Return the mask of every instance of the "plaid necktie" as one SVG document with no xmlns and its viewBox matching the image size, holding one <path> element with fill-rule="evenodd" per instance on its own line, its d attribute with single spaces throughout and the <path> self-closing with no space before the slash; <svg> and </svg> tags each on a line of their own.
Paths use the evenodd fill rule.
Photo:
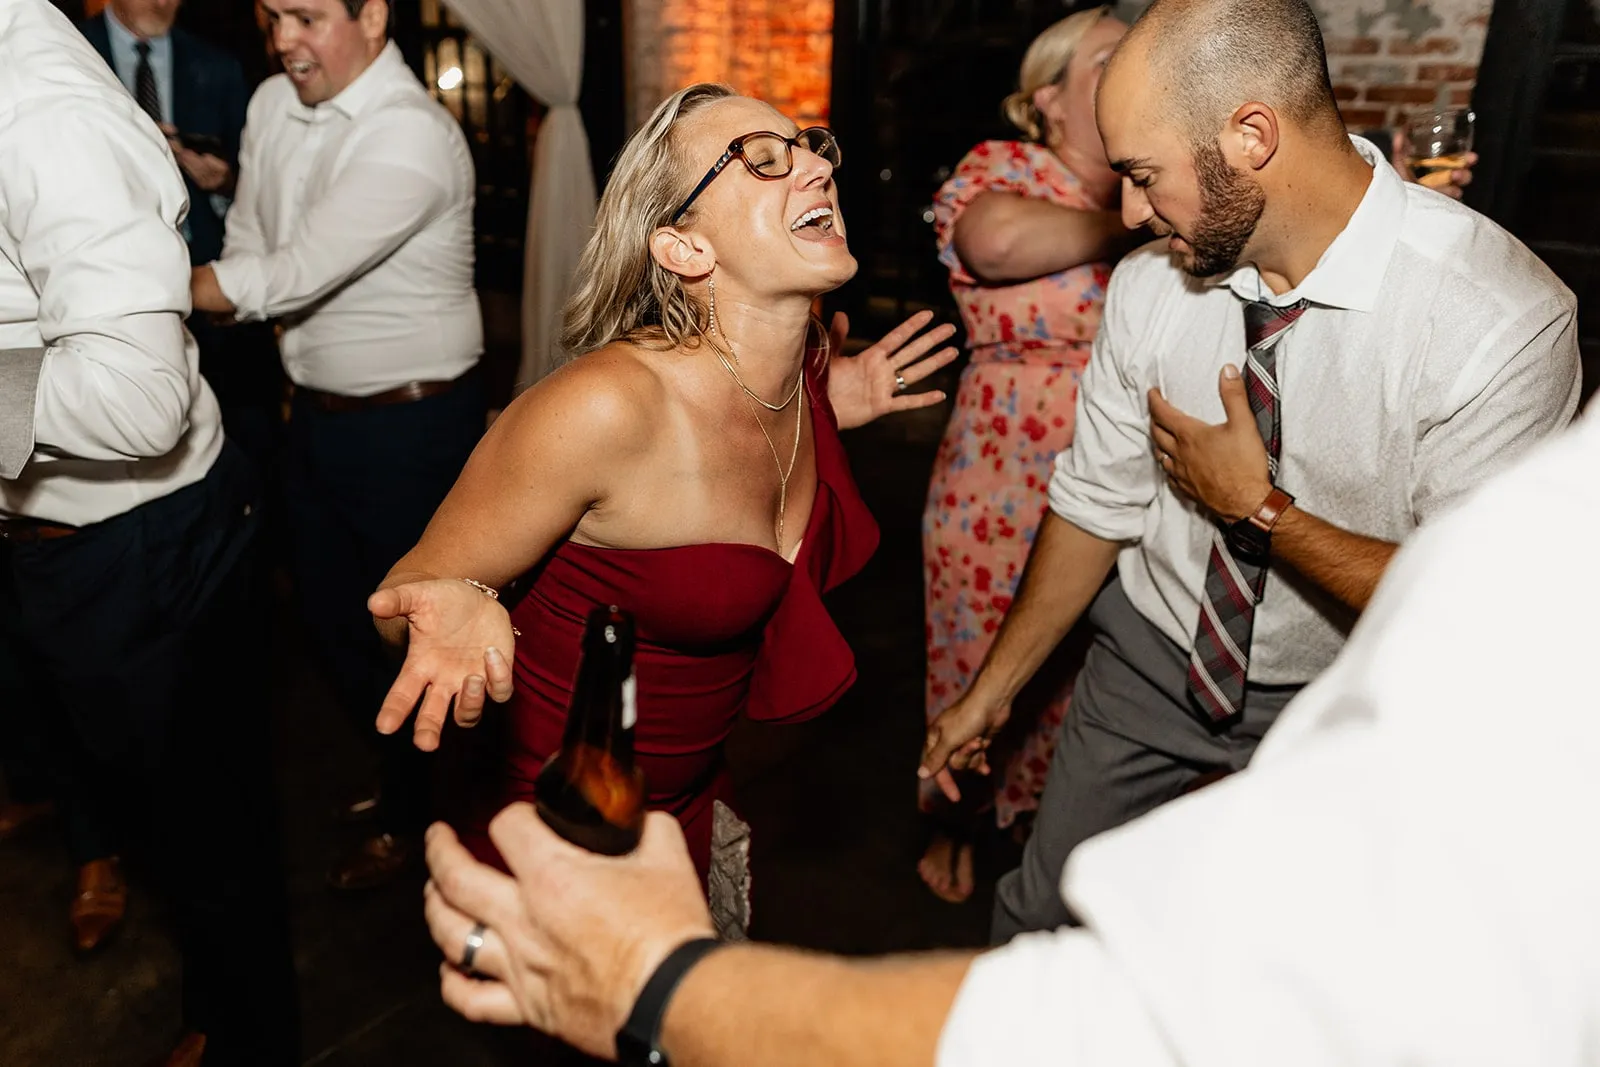
<svg viewBox="0 0 1600 1067">
<path fill-rule="evenodd" d="M 1262 595 L 1267 567 L 1233 557 L 1220 529 L 1215 529 L 1187 681 L 1189 698 L 1210 721 L 1222 722 L 1242 712 L 1255 608 Z M 1307 308 L 1306 300 L 1282 308 L 1258 301 L 1244 304 L 1247 347 L 1244 378 L 1250 404 L 1267 450 L 1271 477 L 1276 481 L 1281 445 L 1281 410 L 1275 364 L 1274 347 Z"/>
<path fill-rule="evenodd" d="M 159 91 L 149 58 L 151 46 L 148 41 L 140 40 L 135 43 L 138 59 L 135 74 L 135 97 L 138 104 L 158 125 L 164 122 Z"/>
</svg>

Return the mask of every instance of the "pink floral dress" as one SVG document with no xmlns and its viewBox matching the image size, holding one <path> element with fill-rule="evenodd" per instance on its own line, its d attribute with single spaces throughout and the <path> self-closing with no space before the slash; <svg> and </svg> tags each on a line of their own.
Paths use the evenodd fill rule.
<svg viewBox="0 0 1600 1067">
<path fill-rule="evenodd" d="M 962 265 L 953 244 L 955 222 L 978 194 L 995 190 L 1040 198 L 1069 207 L 1098 211 L 1072 173 L 1048 147 L 1025 142 L 988 141 L 971 150 L 939 192 L 934 206 L 937 243 L 967 330 L 971 352 L 934 468 L 923 520 L 927 657 L 926 709 L 930 720 L 967 690 L 1012 600 L 1047 502 L 1046 491 L 1055 454 L 1071 443 L 1077 389 L 1101 315 L 1111 265 L 1094 263 L 1015 285 L 981 285 Z M 1013 715 L 1028 733 L 996 784 L 995 815 L 1001 828 L 1037 806 L 1057 731 L 1068 706 L 1078 663 L 1061 664 L 1058 659 L 1018 701 Z"/>
</svg>

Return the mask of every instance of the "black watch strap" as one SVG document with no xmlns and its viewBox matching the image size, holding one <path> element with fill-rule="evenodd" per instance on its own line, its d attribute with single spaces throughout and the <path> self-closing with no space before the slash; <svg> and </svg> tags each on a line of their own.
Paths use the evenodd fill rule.
<svg viewBox="0 0 1600 1067">
<path fill-rule="evenodd" d="M 627 1067 L 665 1067 L 668 1063 L 667 1057 L 657 1046 L 662 1020 L 671 997 L 683 977 L 693 965 L 723 943 L 714 938 L 704 937 L 688 941 L 671 952 L 646 982 L 628 1018 L 615 1037 L 619 1062 Z"/>
</svg>

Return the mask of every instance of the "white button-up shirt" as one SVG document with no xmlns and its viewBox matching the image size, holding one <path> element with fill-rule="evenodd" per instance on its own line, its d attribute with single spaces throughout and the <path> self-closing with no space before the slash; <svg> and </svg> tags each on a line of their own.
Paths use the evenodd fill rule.
<svg viewBox="0 0 1600 1067">
<path fill-rule="evenodd" d="M 451 380 L 473 367 L 483 349 L 481 316 L 474 286 L 474 168 L 465 138 L 448 112 L 430 98 L 391 41 L 367 70 L 332 100 L 311 109 L 301 104 L 286 74 L 268 79 L 252 97 L 242 140 L 238 188 L 227 221 L 223 258 L 213 265 L 219 286 L 236 307 L 238 320 L 282 319 L 282 362 L 294 383 L 344 395 L 371 395 L 412 381 Z"/>
<path fill-rule="evenodd" d="M 1397 543 L 1511 459 L 1568 422 L 1577 406 L 1580 374 L 1574 296 L 1538 258 L 1493 222 L 1439 193 L 1402 181 L 1365 140 L 1353 140 L 1375 173 L 1349 223 L 1295 290 L 1273 297 L 1253 266 L 1208 281 L 1189 278 L 1155 245 L 1132 254 L 1114 272 L 1090 363 L 1080 383 L 1073 446 L 1058 456 L 1048 498 L 1055 513 L 1095 536 L 1128 543 L 1117 561 L 1124 588 L 1134 606 L 1174 642 L 1192 649 L 1214 528 L 1208 516 L 1167 486 L 1150 442 L 1147 391 L 1156 387 L 1177 407 L 1212 424 L 1225 421 L 1217 381 L 1224 364 L 1244 365 L 1243 299 L 1263 298 L 1281 306 L 1305 297 L 1311 306 L 1275 347 L 1276 375 L 1281 391 L 1282 447 L 1278 482 L 1306 512 L 1355 533 Z M 1330 600 L 1273 565 L 1254 624 L 1248 677 L 1265 684 L 1304 684 L 1331 663 L 1351 622 Z"/>
<path fill-rule="evenodd" d="M 0 512 L 80 525 L 111 517 L 203 478 L 223 446 L 218 406 L 198 371 L 197 351 L 182 322 L 190 309 L 188 252 L 177 227 L 188 209 L 186 190 L 164 138 L 81 34 L 45 0 L 0 0 Z"/>
<path fill-rule="evenodd" d="M 1592 414 L 1420 533 L 1396 557 L 1338 661 L 1284 710 L 1247 770 L 1079 847 L 1064 872 L 1063 894 L 1086 927 L 1023 937 L 972 966 L 943 1031 L 940 1067 L 1057 1063 L 1085 1067 L 1481 1067 L 1594 1065 L 1600 1031 L 1600 774 L 1600 704 L 1593 667 L 1600 626 L 1600 564 L 1593 547 L 1600 520 L 1600 419 Z"/>
</svg>

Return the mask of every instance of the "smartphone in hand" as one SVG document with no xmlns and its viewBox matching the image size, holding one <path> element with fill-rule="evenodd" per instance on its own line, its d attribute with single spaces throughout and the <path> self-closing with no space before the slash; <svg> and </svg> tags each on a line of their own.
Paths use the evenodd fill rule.
<svg viewBox="0 0 1600 1067">
<path fill-rule="evenodd" d="M 220 139 L 212 135 L 181 131 L 176 135 L 179 142 L 183 147 L 200 154 L 208 154 L 221 158 L 225 158 L 225 149 Z"/>
</svg>

